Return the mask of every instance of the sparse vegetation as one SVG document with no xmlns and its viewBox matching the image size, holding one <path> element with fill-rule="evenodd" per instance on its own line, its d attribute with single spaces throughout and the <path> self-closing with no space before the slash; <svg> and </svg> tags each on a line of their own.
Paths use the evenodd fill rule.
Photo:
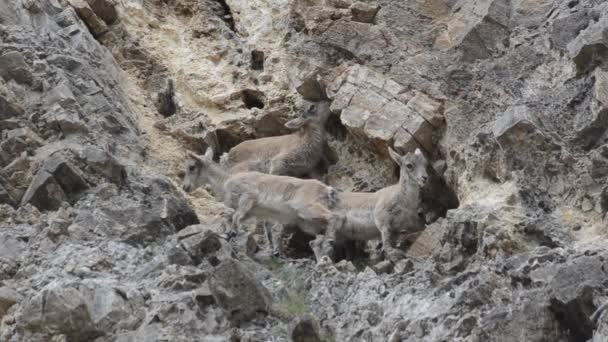
<svg viewBox="0 0 608 342">
<path fill-rule="evenodd" d="M 296 291 L 290 290 L 284 298 L 277 304 L 276 308 L 278 312 L 285 318 L 292 319 L 303 316 L 309 312 L 308 304 L 306 299 L 307 293 L 303 290 L 298 290 Z"/>
</svg>

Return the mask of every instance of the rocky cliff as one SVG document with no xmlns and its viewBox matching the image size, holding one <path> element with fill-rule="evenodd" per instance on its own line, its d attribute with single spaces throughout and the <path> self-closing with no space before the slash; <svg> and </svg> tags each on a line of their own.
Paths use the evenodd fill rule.
<svg viewBox="0 0 608 342">
<path fill-rule="evenodd" d="M 602 0 L 300 0 L 2 0 L 0 10 L 0 341 L 93 341 L 97 342 L 164 341 L 608 341 L 608 315 L 600 309 L 608 300 L 608 185 L 608 3 Z M 427 221 L 426 230 L 402 243 L 408 259 L 393 266 L 377 255 L 378 243 L 370 243 L 354 261 L 316 265 L 307 246 L 310 237 L 296 235 L 287 240 L 291 259 L 273 259 L 259 226 L 245 227 L 231 240 L 224 233 L 224 207 L 202 188 L 189 195 L 181 192 L 179 176 L 186 150 L 202 153 L 210 145 L 219 155 L 244 140 L 287 133 L 284 122 L 299 113 L 305 102 L 332 99 L 332 114 L 325 127 L 329 138 L 327 182 L 340 190 L 375 191 L 396 181 L 397 173 L 385 150 L 389 145 L 404 153 L 420 147 L 433 165 L 431 183 L 421 196 L 421 213 Z"/>
</svg>

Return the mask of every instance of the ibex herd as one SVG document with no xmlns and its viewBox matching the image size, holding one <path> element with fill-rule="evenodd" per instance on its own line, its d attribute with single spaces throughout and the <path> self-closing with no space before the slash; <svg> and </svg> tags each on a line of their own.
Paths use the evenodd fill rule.
<svg viewBox="0 0 608 342">
<path fill-rule="evenodd" d="M 318 165 L 326 161 L 323 151 L 326 143 L 324 125 L 329 115 L 329 101 L 323 101 L 307 107 L 303 114 L 285 124 L 288 129 L 297 130 L 292 134 L 246 141 L 234 147 L 220 158 L 220 163 L 214 162 L 211 147 L 202 157 L 193 153 L 188 154 L 182 188 L 188 193 L 203 185 L 209 185 L 214 195 L 222 199 L 225 205 L 234 210 L 232 217 L 232 229 L 236 230 L 246 219 L 255 218 L 286 226 L 294 225 L 303 232 L 317 238 L 310 242 L 317 260 L 334 256 L 334 246 L 339 246 L 348 240 L 363 241 L 381 239 L 385 257 L 394 262 L 403 258 L 403 253 L 395 247 L 396 235 L 401 232 L 416 232 L 423 228 L 424 224 L 418 214 L 418 200 L 420 189 L 428 181 L 427 168 L 428 163 L 419 149 L 402 156 L 389 147 L 389 156 L 400 166 L 400 177 L 398 183 L 373 193 L 339 191 L 318 180 L 295 178 L 300 177 L 318 177 Z M 275 250 L 280 244 L 272 240 Z"/>
</svg>

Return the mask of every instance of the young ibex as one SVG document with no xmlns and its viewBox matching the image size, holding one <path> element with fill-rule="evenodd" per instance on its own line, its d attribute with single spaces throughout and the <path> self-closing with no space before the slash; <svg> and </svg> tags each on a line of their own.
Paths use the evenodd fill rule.
<svg viewBox="0 0 608 342">
<path fill-rule="evenodd" d="M 330 113 L 329 109 L 330 101 L 322 101 L 312 104 L 308 104 L 300 116 L 287 122 L 284 126 L 296 132 L 287 135 L 261 138 L 242 142 L 221 157 L 221 164 L 235 173 L 239 172 L 256 171 L 276 175 L 299 177 L 315 175 L 316 168 L 324 158 L 324 151 L 326 143 L 324 125 Z"/>
<path fill-rule="evenodd" d="M 394 246 L 396 233 L 403 231 L 414 232 L 421 230 L 424 225 L 418 214 L 418 199 L 420 188 L 426 184 L 428 177 L 426 169 L 428 162 L 418 148 L 415 152 L 401 156 L 389 147 L 389 155 L 400 167 L 400 177 L 398 183 L 373 193 L 339 192 L 337 204 L 333 209 L 333 222 L 325 237 L 319 237 L 311 242 L 311 246 L 316 255 L 318 260 L 323 256 L 319 254 L 333 254 L 330 250 L 331 245 L 340 246 L 346 240 L 364 241 L 376 239 L 381 239 L 386 257 L 393 262 L 403 258 L 402 252 Z"/>
<path fill-rule="evenodd" d="M 209 184 L 215 196 L 222 198 L 226 206 L 235 210 L 232 220 L 233 229 L 250 217 L 286 224 L 296 225 L 304 232 L 311 235 L 323 234 L 331 217 L 330 207 L 334 205 L 336 198 L 336 190 L 316 180 L 307 180 L 284 176 L 269 175 L 257 172 L 243 172 L 232 175 L 212 160 L 213 152 L 209 148 L 204 156 L 198 156 L 192 153 L 188 155 L 187 166 L 183 184 L 184 191 L 189 192 L 204 184 Z"/>
</svg>

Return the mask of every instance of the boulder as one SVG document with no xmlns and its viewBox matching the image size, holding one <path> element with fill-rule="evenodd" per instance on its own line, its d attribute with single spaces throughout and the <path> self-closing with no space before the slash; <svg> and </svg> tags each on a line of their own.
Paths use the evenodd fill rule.
<svg viewBox="0 0 608 342">
<path fill-rule="evenodd" d="M 188 254 L 196 264 L 200 263 L 203 259 L 212 255 L 222 247 L 222 243 L 216 231 L 219 231 L 219 223 L 212 226 L 202 225 L 195 225 L 189 226 L 181 230 L 176 234 L 179 246 L 188 253 Z"/>
<path fill-rule="evenodd" d="M 96 13 L 89 5 L 86 0 L 68 0 L 70 4 L 74 9 L 83 22 L 84 22 L 89 29 L 91 33 L 94 37 L 99 37 L 105 33 L 109 30 L 106 24 Z"/>
<path fill-rule="evenodd" d="M 597 21 L 593 22 L 574 39 L 567 46 L 569 56 L 576 65 L 578 73 L 583 73 L 591 70 L 608 57 L 608 35 L 605 33 L 608 32 L 608 16 L 604 8 L 604 13 Z"/>
<path fill-rule="evenodd" d="M 422 147 L 428 151 L 433 151 L 435 143 L 435 131 L 444 125 L 443 110 L 442 104 L 419 91 L 410 99 L 403 97 L 404 87 L 392 80 L 364 66 L 354 65 L 346 68 L 329 86 L 328 93 L 333 100 L 331 107 L 332 111 L 341 111 L 340 120 L 354 135 L 367 138 L 383 149 L 384 146 L 393 142 L 395 147 L 403 153 L 412 152 L 418 147 Z"/>
<path fill-rule="evenodd" d="M 373 23 L 376 15 L 379 9 L 380 9 L 378 5 L 374 5 L 361 2 L 358 1 L 351 5 L 350 7 L 352 18 L 355 21 L 365 23 Z"/>
<path fill-rule="evenodd" d="M 222 308 L 231 321 L 239 322 L 250 320 L 261 314 L 268 314 L 271 303 L 271 297 L 269 292 L 242 263 L 233 259 L 226 259 L 219 264 L 215 269 L 209 280 L 209 286 L 215 300 Z"/>
<path fill-rule="evenodd" d="M 114 0 L 85 0 L 99 18 L 100 17 L 106 24 L 111 25 L 117 21 L 118 17 L 118 12 L 117 12 Z"/>
<path fill-rule="evenodd" d="M 142 317 L 137 310 L 143 303 L 143 297 L 136 291 L 120 288 L 108 281 L 98 280 L 87 280 L 80 282 L 69 282 L 55 281 L 46 286 L 32 298 L 26 302 L 23 310 L 17 318 L 17 324 L 20 329 L 49 336 L 63 334 L 71 341 L 91 341 L 100 336 L 108 334 L 121 329 L 134 329 Z"/>
<path fill-rule="evenodd" d="M 58 282 L 53 282 L 45 287 L 31 299 L 26 302 L 20 316 L 17 319 L 17 324 L 20 328 L 30 332 L 44 334 L 50 336 L 57 334 L 65 334 L 70 340 L 83 342 L 93 340 L 103 333 L 95 327 L 85 298 L 81 292 L 73 286 Z"/>
<path fill-rule="evenodd" d="M 492 0 L 490 1 L 464 1 L 459 11 L 450 17 L 450 19 L 447 23 L 446 31 L 436 39 L 436 45 L 440 48 L 445 50 L 452 49 L 459 49 L 462 53 L 462 60 L 466 62 L 473 62 L 480 59 L 485 59 L 499 53 L 506 48 L 505 44 L 508 40 L 510 29 L 511 1 Z"/>
<path fill-rule="evenodd" d="M 59 208 L 62 202 L 66 202 L 75 203 L 79 195 L 89 187 L 81 171 L 72 164 L 59 155 L 54 155 L 48 158 L 35 175 L 21 201 L 22 205 L 28 203 L 32 204 L 41 210 L 53 210 Z"/>
<path fill-rule="evenodd" d="M 115 158 L 103 149 L 95 146 L 87 146 L 78 151 L 78 158 L 83 162 L 95 173 L 106 179 L 108 181 L 120 187 L 127 183 L 127 173 L 124 166 Z"/>
<path fill-rule="evenodd" d="M 66 110 L 58 104 L 56 104 L 48 110 L 41 118 L 51 128 L 65 135 L 68 135 L 78 133 L 86 133 L 88 129 L 81 115 L 76 111 L 70 110 Z"/>
<path fill-rule="evenodd" d="M 30 68 L 25 61 L 24 56 L 20 53 L 16 51 L 12 51 L 4 54 L 0 56 L 0 76 L 4 78 L 6 81 L 13 80 L 21 84 L 28 85 L 32 85 L 33 81 L 33 77 L 29 69 Z"/>
</svg>

